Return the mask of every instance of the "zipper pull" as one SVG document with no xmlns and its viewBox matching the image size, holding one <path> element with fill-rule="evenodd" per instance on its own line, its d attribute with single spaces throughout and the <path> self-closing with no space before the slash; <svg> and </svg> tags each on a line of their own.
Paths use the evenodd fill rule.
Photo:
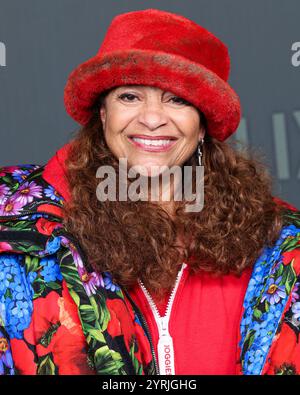
<svg viewBox="0 0 300 395">
<path fill-rule="evenodd" d="M 173 344 L 173 340 L 169 332 L 168 325 L 168 317 L 161 317 L 159 323 L 158 327 L 159 331 L 158 352 L 159 363 L 160 375 L 175 375 L 174 350 Z"/>
<path fill-rule="evenodd" d="M 160 336 L 164 336 L 168 335 L 168 321 L 167 316 L 163 316 L 165 317 L 160 317 L 159 328 Z"/>
<path fill-rule="evenodd" d="M 171 313 L 172 307 L 178 287 L 182 277 L 184 269 L 188 266 L 184 261 L 181 268 L 178 274 L 176 280 L 175 285 L 172 291 L 168 302 L 165 316 L 161 317 L 153 299 L 142 282 L 139 279 L 139 283 L 142 290 L 152 311 L 158 329 L 159 335 L 158 345 L 157 348 L 158 354 L 159 370 L 161 375 L 175 375 L 175 356 L 174 351 L 173 340 L 169 332 L 169 321 Z"/>
</svg>

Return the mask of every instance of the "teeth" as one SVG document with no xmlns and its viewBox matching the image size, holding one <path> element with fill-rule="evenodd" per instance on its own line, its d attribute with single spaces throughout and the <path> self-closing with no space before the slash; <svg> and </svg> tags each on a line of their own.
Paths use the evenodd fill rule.
<svg viewBox="0 0 300 395">
<path fill-rule="evenodd" d="M 145 145 L 154 146 L 165 146 L 170 144 L 171 140 L 151 140 L 139 138 L 133 137 L 132 139 L 137 142 Z"/>
</svg>

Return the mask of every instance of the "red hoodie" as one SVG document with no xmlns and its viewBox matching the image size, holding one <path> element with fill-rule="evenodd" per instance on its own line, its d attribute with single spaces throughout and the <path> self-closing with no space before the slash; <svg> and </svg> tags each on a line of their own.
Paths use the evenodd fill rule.
<svg viewBox="0 0 300 395">
<path fill-rule="evenodd" d="M 169 333 L 173 340 L 174 352 L 174 368 L 176 374 L 235 374 L 240 321 L 242 312 L 242 304 L 252 270 L 246 270 L 240 278 L 231 275 L 216 277 L 206 273 L 191 275 L 187 264 L 174 295 L 169 323 Z M 71 143 L 67 143 L 47 162 L 43 175 L 44 179 L 52 185 L 67 200 L 71 199 L 65 175 L 64 164 Z M 140 285 L 138 283 L 129 293 L 143 314 L 149 327 L 154 346 L 158 357 L 157 347 L 159 338 L 158 329 L 152 310 Z M 167 374 L 174 373 L 174 370 L 170 370 L 170 349 L 163 344 L 161 345 L 166 348 L 162 359 L 160 368 Z M 165 300 L 157 305 L 160 316 L 165 314 L 168 301 L 171 295 L 166 295 Z M 156 303 L 155 295 L 151 295 Z"/>
</svg>

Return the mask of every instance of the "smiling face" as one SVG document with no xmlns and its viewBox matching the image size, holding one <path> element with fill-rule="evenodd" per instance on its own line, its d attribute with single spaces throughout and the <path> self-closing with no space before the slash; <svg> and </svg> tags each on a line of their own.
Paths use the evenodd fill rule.
<svg viewBox="0 0 300 395">
<path fill-rule="evenodd" d="M 149 176 L 151 171 L 152 166 L 166 166 L 171 167 L 175 165 L 181 166 L 190 158 L 195 151 L 198 143 L 205 133 L 203 125 L 201 125 L 199 112 L 194 106 L 172 93 L 164 91 L 159 88 L 139 85 L 129 85 L 116 87 L 108 93 L 100 110 L 100 114 L 103 125 L 104 135 L 108 146 L 116 158 L 126 158 L 129 166 L 143 165 L 147 170 Z"/>
</svg>

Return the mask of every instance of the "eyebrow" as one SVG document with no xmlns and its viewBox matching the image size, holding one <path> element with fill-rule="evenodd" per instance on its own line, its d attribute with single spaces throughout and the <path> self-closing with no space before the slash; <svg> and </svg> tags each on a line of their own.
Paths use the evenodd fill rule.
<svg viewBox="0 0 300 395">
<path fill-rule="evenodd" d="M 120 91 L 118 90 L 135 89 L 140 89 L 144 90 L 146 88 L 151 88 L 155 90 L 161 88 L 156 87 L 140 85 L 128 85 L 126 86 L 121 86 L 116 89 L 116 92 Z M 174 94 L 173 92 L 165 90 L 162 90 L 162 94 L 169 93 Z"/>
</svg>

